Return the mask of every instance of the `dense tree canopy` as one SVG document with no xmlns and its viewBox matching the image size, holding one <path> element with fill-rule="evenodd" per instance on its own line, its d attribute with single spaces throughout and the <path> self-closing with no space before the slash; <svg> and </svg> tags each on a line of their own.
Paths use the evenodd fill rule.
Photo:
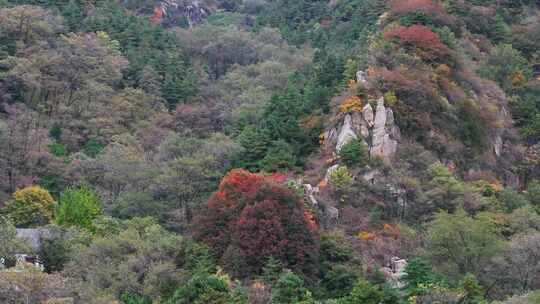
<svg viewBox="0 0 540 304">
<path fill-rule="evenodd" d="M 0 262 L 0 303 L 94 303 L 137 304 L 210 303 L 397 304 L 405 303 L 516 304 L 538 302 L 540 210 L 540 7 L 538 1 L 528 0 L 274 0 L 60 1 L 0 0 Z"/>
</svg>

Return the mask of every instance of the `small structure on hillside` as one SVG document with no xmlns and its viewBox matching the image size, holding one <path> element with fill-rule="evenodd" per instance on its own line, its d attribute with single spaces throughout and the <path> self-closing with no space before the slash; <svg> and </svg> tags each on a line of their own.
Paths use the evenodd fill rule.
<svg viewBox="0 0 540 304">
<path fill-rule="evenodd" d="M 16 237 L 26 243 L 30 247 L 31 251 L 29 252 L 22 252 L 14 254 L 16 266 L 24 263 L 33 265 L 37 268 L 43 271 L 44 266 L 37 252 L 41 251 L 42 243 L 42 238 L 47 236 L 51 233 L 48 229 L 44 228 L 17 228 L 16 231 Z M 6 260 L 2 258 L 0 261 L 2 268 L 6 265 Z"/>
<path fill-rule="evenodd" d="M 29 245 L 32 250 L 37 251 L 41 250 L 42 242 L 42 238 L 47 236 L 51 233 L 48 229 L 44 228 L 16 228 L 16 237 L 24 241 L 28 245 Z"/>
</svg>

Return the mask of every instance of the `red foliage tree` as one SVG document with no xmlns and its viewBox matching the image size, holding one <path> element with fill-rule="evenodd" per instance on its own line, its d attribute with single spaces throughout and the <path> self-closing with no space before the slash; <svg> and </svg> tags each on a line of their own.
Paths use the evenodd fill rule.
<svg viewBox="0 0 540 304">
<path fill-rule="evenodd" d="M 248 172 L 244 170 L 232 170 L 222 181 L 218 190 L 209 200 L 206 207 L 195 219 L 193 229 L 195 238 L 209 245 L 221 259 L 225 265 L 234 274 L 243 277 L 259 273 L 270 255 L 279 260 L 286 266 L 309 275 L 317 267 L 312 267 L 317 260 L 318 246 L 318 232 L 311 213 L 306 210 L 300 197 L 291 190 L 276 182 L 274 178 Z M 233 261 L 242 261 L 240 265 Z"/>
<path fill-rule="evenodd" d="M 403 47 L 416 53 L 425 60 L 435 60 L 443 58 L 446 56 L 450 55 L 450 49 L 444 44 L 443 44 L 436 33 L 432 32 L 430 28 L 420 25 L 414 25 L 409 27 L 399 26 L 388 30 L 384 35 L 385 39 L 390 40 L 395 40 Z"/>
</svg>

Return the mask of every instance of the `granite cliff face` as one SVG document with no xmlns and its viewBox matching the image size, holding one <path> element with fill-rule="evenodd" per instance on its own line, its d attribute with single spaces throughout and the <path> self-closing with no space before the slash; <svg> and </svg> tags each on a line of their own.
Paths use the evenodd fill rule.
<svg viewBox="0 0 540 304">
<path fill-rule="evenodd" d="M 381 157 L 384 161 L 389 162 L 398 149 L 398 142 L 401 137 L 399 127 L 395 124 L 393 110 L 385 105 L 384 97 L 380 97 L 376 102 L 376 107 L 374 112 L 370 103 L 366 103 L 361 112 L 354 111 L 350 113 L 346 113 L 343 117 L 337 124 L 329 128 L 323 135 L 327 145 L 335 145 L 335 154 L 339 153 L 343 146 L 352 140 L 361 138 L 369 145 L 370 157 Z M 359 72 L 358 75 L 364 75 Z M 362 81 L 363 77 L 358 80 Z"/>
<path fill-rule="evenodd" d="M 386 108 L 384 104 L 384 98 L 381 97 L 377 102 L 376 112 L 373 129 L 371 133 L 371 144 L 370 153 L 371 157 L 380 157 L 387 161 L 396 153 L 398 144 L 399 134 L 399 128 L 394 123 L 394 119 L 393 112 L 390 108 Z"/>
<path fill-rule="evenodd" d="M 178 26 L 191 28 L 200 23 L 208 16 L 217 9 L 217 4 L 212 1 L 188 0 L 189 1 L 177 0 L 164 0 L 159 2 L 157 6 L 154 9 L 154 13 L 152 17 L 152 22 L 170 26 L 174 25 Z"/>
</svg>

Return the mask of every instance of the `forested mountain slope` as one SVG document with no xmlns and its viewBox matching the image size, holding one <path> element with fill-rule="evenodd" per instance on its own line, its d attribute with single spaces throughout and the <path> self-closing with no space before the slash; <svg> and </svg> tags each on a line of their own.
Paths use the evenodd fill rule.
<svg viewBox="0 0 540 304">
<path fill-rule="evenodd" d="M 531 0 L 126 0 L 66 1 L 0 0 L 0 259 L 0 303 L 201 303 L 396 303 L 540 303 L 540 2 Z M 15 258 L 21 253 L 40 257 L 44 271 Z M 31 244 L 25 243 L 21 231 L 37 236 Z"/>
</svg>

